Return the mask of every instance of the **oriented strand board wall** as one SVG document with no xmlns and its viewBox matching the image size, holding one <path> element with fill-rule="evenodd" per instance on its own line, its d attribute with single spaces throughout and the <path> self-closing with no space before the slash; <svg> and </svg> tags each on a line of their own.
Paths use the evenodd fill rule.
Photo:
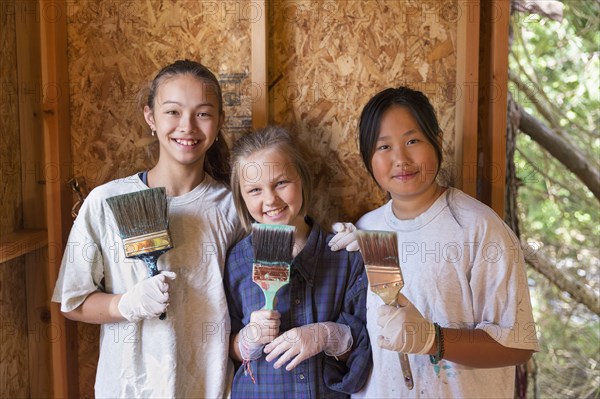
<svg viewBox="0 0 600 399">
<path fill-rule="evenodd" d="M 18 102 L 17 67 L 14 3 L 5 2 L 0 7 L 0 91 L 0 239 L 22 226 L 22 212 L 20 205 L 22 200 L 21 187 L 20 151 Z M 0 264 L 0 397 L 27 397 L 29 393 L 27 326 L 27 317 L 25 291 L 25 270 L 23 257 Z"/>
<path fill-rule="evenodd" d="M 141 116 L 142 112 L 137 106 L 137 95 L 140 89 L 154 77 L 160 68 L 177 59 L 186 58 L 201 61 L 216 74 L 222 84 L 227 126 L 224 132 L 230 140 L 250 129 L 250 21 L 254 16 L 254 9 L 249 1 L 143 1 L 98 0 L 69 3 L 68 30 L 73 159 L 75 173 L 89 189 L 108 181 L 148 168 L 156 161 L 157 146 Z M 93 388 L 98 352 L 98 327 L 78 323 L 81 397 L 93 397 Z"/>
<path fill-rule="evenodd" d="M 89 188 L 151 166 L 156 160 L 156 147 L 142 116 L 137 97 L 140 90 L 155 76 L 159 69 L 177 59 L 188 58 L 202 62 L 214 72 L 222 83 L 227 119 L 226 134 L 239 134 L 250 127 L 250 98 L 246 88 L 249 84 L 250 30 L 248 19 L 253 14 L 246 1 L 102 1 L 76 1 L 70 5 L 68 25 L 69 61 L 73 150 L 76 175 L 84 177 Z"/>
<path fill-rule="evenodd" d="M 277 0 L 272 6 L 270 60 L 271 101 L 274 121 L 296 127 L 301 140 L 315 156 L 310 158 L 312 169 L 316 177 L 313 213 L 327 224 L 337 220 L 355 220 L 367 211 L 381 205 L 386 197 L 372 181 L 363 166 L 358 151 L 356 134 L 359 114 L 369 98 L 382 89 L 393 86 L 408 85 L 429 95 L 437 111 L 444 136 L 448 159 L 452 159 L 454 144 L 454 92 L 456 77 L 456 35 L 459 10 L 455 1 L 409 1 L 399 0 L 377 1 L 295 1 Z"/>
</svg>

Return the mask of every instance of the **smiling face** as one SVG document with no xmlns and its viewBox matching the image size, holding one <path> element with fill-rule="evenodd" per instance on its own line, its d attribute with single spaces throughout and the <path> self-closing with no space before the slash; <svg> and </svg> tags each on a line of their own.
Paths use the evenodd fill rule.
<svg viewBox="0 0 600 399">
<path fill-rule="evenodd" d="M 252 218 L 260 223 L 295 225 L 298 231 L 305 230 L 304 216 L 301 212 L 303 199 L 301 178 L 288 156 L 275 148 L 271 148 L 256 152 L 243 159 L 236 165 L 238 169 L 241 195 Z"/>
<path fill-rule="evenodd" d="M 195 167 L 202 169 L 206 152 L 214 142 L 223 122 L 223 116 L 220 112 L 220 106 L 218 98 L 212 85 L 200 79 L 189 74 L 182 74 L 165 79 L 159 86 L 154 99 L 153 108 L 146 106 L 144 110 L 145 118 L 151 129 L 156 131 L 160 147 L 160 161 Z"/>
<path fill-rule="evenodd" d="M 413 116 L 407 108 L 399 106 L 393 106 L 384 113 L 381 119 L 380 130 L 371 162 L 374 177 L 377 182 L 384 190 L 388 191 L 395 202 L 402 201 L 414 201 L 418 203 L 420 199 L 428 199 L 432 197 L 438 188 L 435 178 L 438 170 L 439 164 L 434 146 L 427 139 Z"/>
</svg>

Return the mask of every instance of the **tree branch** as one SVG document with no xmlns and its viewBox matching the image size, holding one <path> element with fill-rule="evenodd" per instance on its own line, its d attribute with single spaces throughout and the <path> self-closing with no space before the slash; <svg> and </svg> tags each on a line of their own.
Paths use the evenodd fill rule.
<svg viewBox="0 0 600 399">
<path fill-rule="evenodd" d="M 524 133 L 528 135 L 579 178 L 600 202 L 600 172 L 596 167 L 586 160 L 585 156 L 575 147 L 562 138 L 525 110 L 518 103 L 516 104 L 521 115 L 519 129 Z"/>
<path fill-rule="evenodd" d="M 583 133 L 587 138 L 591 137 L 595 139 L 595 135 L 575 120 L 568 118 L 564 111 L 555 104 L 550 101 L 539 85 L 529 78 L 522 68 L 520 68 L 523 75 L 527 76 L 534 87 L 530 87 L 527 83 L 520 79 L 518 75 L 509 70 L 509 81 L 515 84 L 516 88 L 523 92 L 543 118 L 544 117 L 550 124 L 550 128 L 558 132 L 563 137 L 570 135 L 561 127 L 559 121 L 554 115 L 558 115 L 564 119 L 569 120 L 570 129 L 576 129 L 578 133 Z M 541 94 L 543 101 L 538 98 L 537 94 Z"/>
<path fill-rule="evenodd" d="M 556 179 L 551 177 L 545 172 L 543 168 L 537 166 L 537 164 L 532 160 L 521 150 L 517 146 L 516 150 L 520 155 L 520 157 L 538 173 L 545 179 L 554 184 L 564 189 L 569 193 L 569 197 L 587 205 L 592 208 L 598 205 L 593 202 L 594 200 L 582 196 L 576 191 L 571 188 L 573 187 L 567 187 L 567 183 L 564 183 Z M 543 192 L 538 190 L 539 194 L 543 194 L 540 199 L 546 199 L 549 195 L 547 191 Z M 528 189 L 534 191 L 531 186 L 525 183 L 522 186 L 523 189 Z"/>
<path fill-rule="evenodd" d="M 575 302 L 585 305 L 592 312 L 600 316 L 600 297 L 582 283 L 569 277 L 567 273 L 562 272 L 554 266 L 550 259 L 540 250 L 524 242 L 523 247 L 526 262 L 545 277 L 556 286 L 563 291 L 568 293 Z"/>
</svg>

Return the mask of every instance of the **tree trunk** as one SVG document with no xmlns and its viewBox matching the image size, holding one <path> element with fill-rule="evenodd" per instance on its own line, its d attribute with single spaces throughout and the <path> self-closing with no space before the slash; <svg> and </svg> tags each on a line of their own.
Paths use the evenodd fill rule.
<svg viewBox="0 0 600 399">
<path fill-rule="evenodd" d="M 520 115 L 518 106 L 514 101 L 511 93 L 508 93 L 507 125 L 506 154 L 505 211 L 505 221 L 518 237 L 520 237 L 520 233 L 518 217 L 518 210 L 517 206 L 518 200 L 518 188 L 522 185 L 517 177 L 516 172 L 516 167 L 514 161 L 514 155 L 516 148 L 516 141 L 518 133 L 520 121 Z"/>
</svg>

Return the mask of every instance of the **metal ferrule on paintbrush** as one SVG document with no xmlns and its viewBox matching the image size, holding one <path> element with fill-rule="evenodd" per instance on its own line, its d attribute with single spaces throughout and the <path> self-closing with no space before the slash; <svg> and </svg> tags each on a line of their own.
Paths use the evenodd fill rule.
<svg viewBox="0 0 600 399">
<path fill-rule="evenodd" d="M 273 310 L 276 295 L 280 288 L 289 283 L 291 264 L 293 257 L 293 248 L 295 227 L 286 225 L 253 224 L 252 243 L 254 254 L 252 279 L 261 289 L 265 296 L 265 305 L 264 309 Z"/>
<path fill-rule="evenodd" d="M 388 266 L 369 265 L 364 267 L 368 270 L 368 278 L 371 291 L 380 296 L 384 303 L 390 305 L 394 305 L 396 301 L 396 296 L 403 286 L 404 282 L 399 270 L 392 269 Z"/>
<path fill-rule="evenodd" d="M 126 258 L 134 258 L 140 255 L 158 251 L 165 251 L 173 247 L 171 239 L 168 230 L 162 230 L 164 231 L 155 232 L 140 236 L 123 239 L 123 244 Z"/>
</svg>

